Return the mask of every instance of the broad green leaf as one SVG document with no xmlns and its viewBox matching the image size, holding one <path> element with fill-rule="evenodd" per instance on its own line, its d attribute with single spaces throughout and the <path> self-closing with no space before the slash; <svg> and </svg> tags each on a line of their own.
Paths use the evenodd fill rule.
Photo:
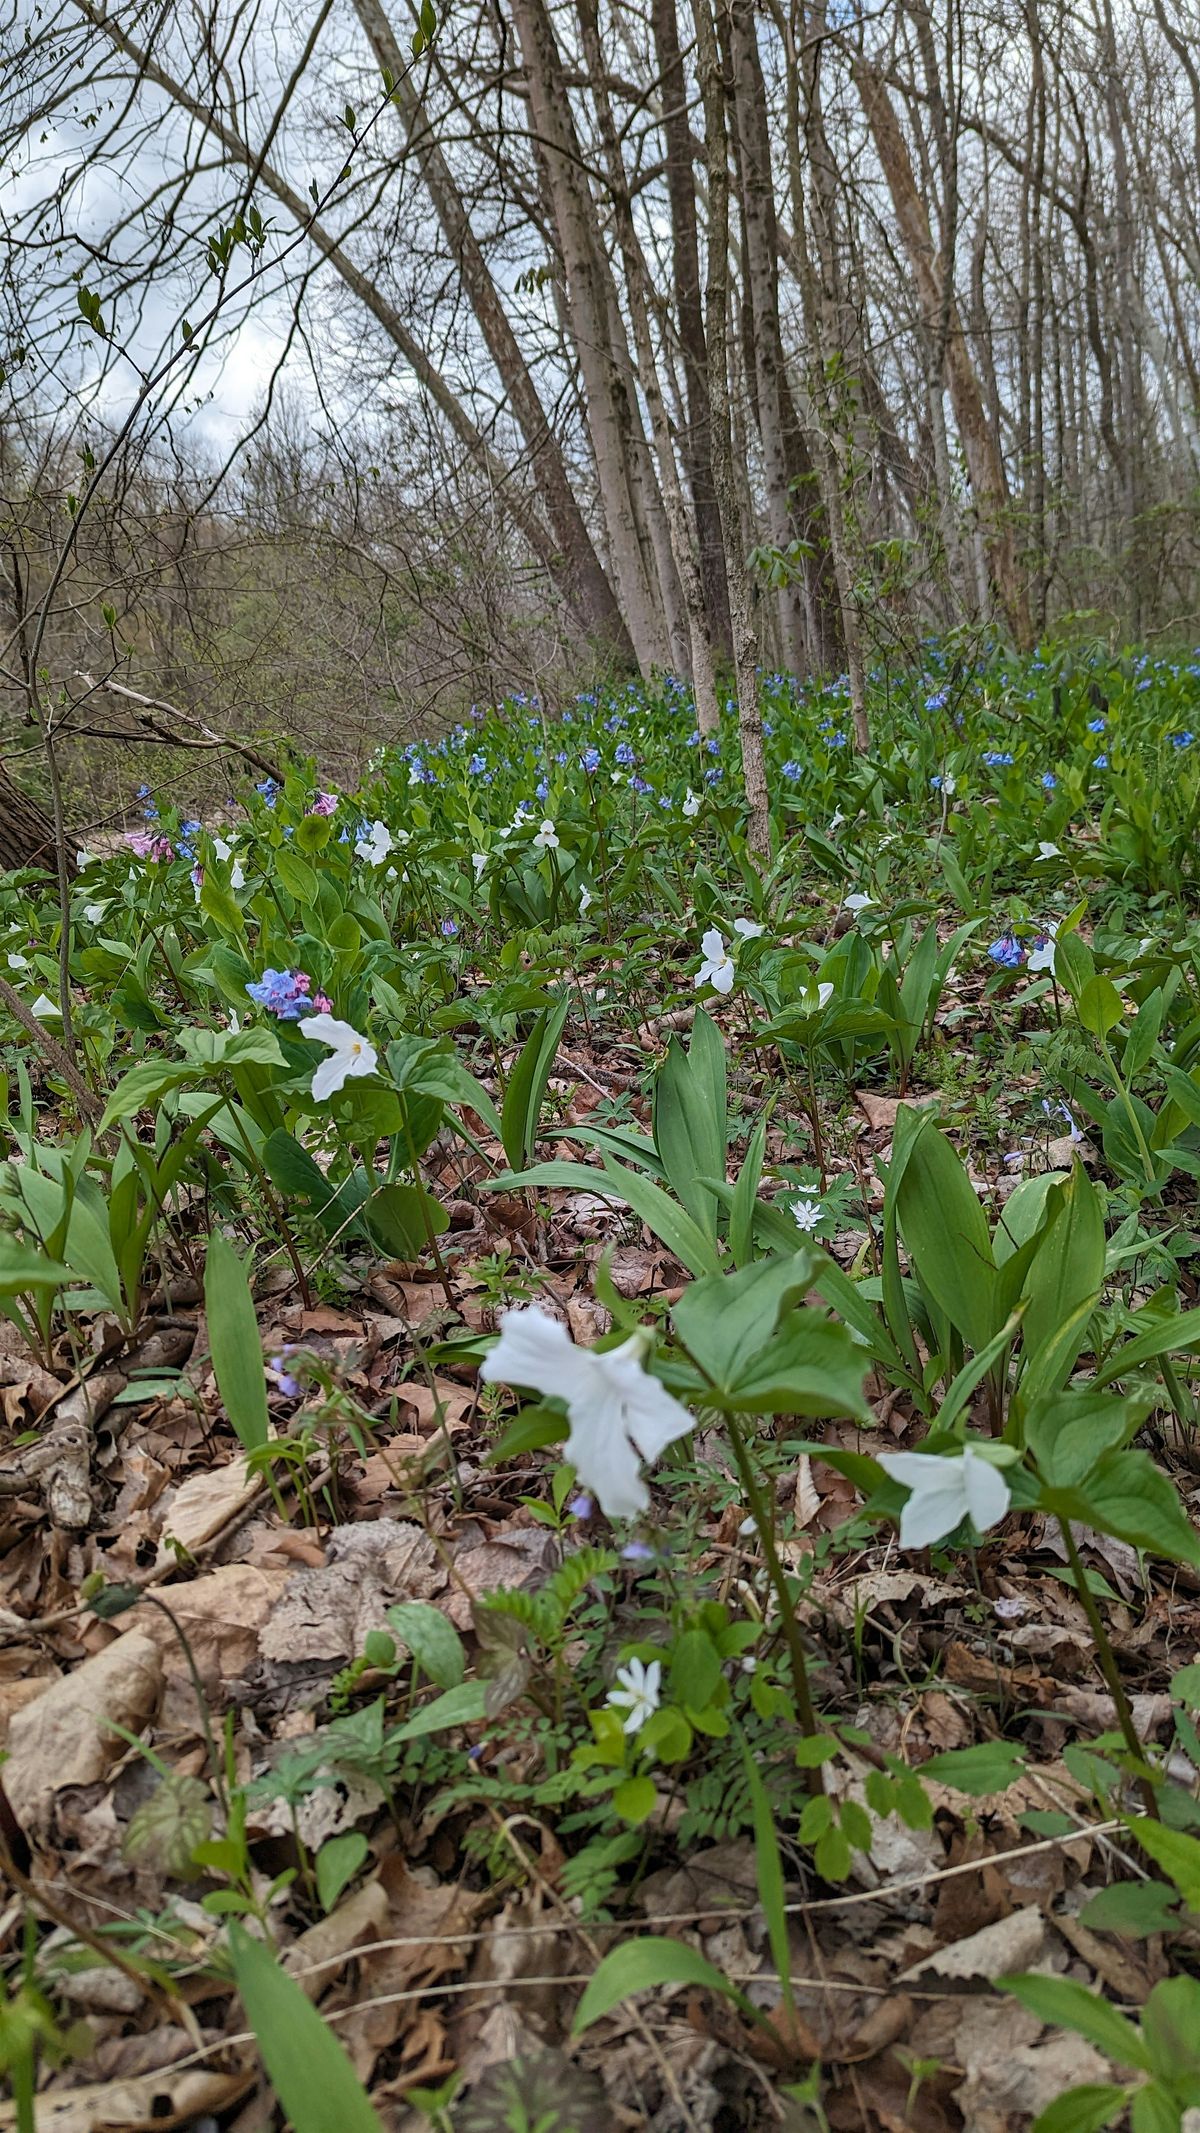
<svg viewBox="0 0 1200 2133">
<path fill-rule="evenodd" d="M 449 1225 L 449 1217 L 441 1203 L 421 1185 L 395 1183 L 374 1192 L 361 1204 L 361 1218 L 374 1239 L 384 1251 L 401 1260 L 415 1259 L 427 1248 L 429 1236 L 443 1234 Z"/>
<path fill-rule="evenodd" d="M 1142 1882 L 1118 1882 L 1100 1890 L 1090 1898 L 1079 1915 L 1081 1923 L 1090 1930 L 1114 1933 L 1133 1938 L 1139 1938 L 1171 1929 L 1179 1923 L 1177 1908 L 1178 1898 L 1158 1880 Z"/>
<path fill-rule="evenodd" d="M 281 847 L 275 855 L 274 870 L 282 886 L 302 906 L 302 913 L 312 910 L 316 906 L 318 895 L 318 878 L 312 867 L 303 859 L 285 847 Z"/>
<path fill-rule="evenodd" d="M 852 1340 L 846 1328 L 809 1307 L 797 1307 L 790 1312 L 756 1361 L 741 1373 L 735 1386 L 715 1403 L 743 1413 L 774 1413 L 813 1416 L 854 1416 L 869 1427 L 875 1419 L 863 1393 L 866 1359 L 863 1349 Z"/>
<path fill-rule="evenodd" d="M 1141 2025 L 1143 2038 L 1153 2072 L 1167 2084 L 1200 2073 L 1200 1983 L 1185 1973 L 1159 1981 L 1155 1986 L 1142 2011 Z"/>
<path fill-rule="evenodd" d="M 1034 2122 L 1033 2133 L 1099 2133 L 1111 2124 L 1126 2102 L 1128 2090 L 1111 2084 L 1083 2084 L 1059 2096 Z"/>
<path fill-rule="evenodd" d="M 712 1193 L 698 1182 L 707 1177 L 726 1177 L 725 1099 L 725 1063 L 723 1041 L 705 1011 L 697 1009 L 690 1053 L 685 1052 L 677 1036 L 671 1036 L 666 1059 L 654 1089 L 654 1141 L 673 1192 L 711 1243 L 716 1239 L 718 1208 Z"/>
<path fill-rule="evenodd" d="M 392 1742 L 401 1742 L 445 1730 L 478 1722 L 485 1717 L 485 1683 L 476 1681 L 460 1683 L 421 1708 L 401 1726 L 391 1730 L 389 1737 Z"/>
<path fill-rule="evenodd" d="M 1100 1995 L 1071 1980 L 1031 1973 L 997 1980 L 1000 1989 L 1010 1993 L 1044 2023 L 1074 2031 L 1120 2065 L 1149 2072 L 1149 2055 L 1136 2027 Z"/>
<path fill-rule="evenodd" d="M 101 1139 L 118 1121 L 155 1107 L 167 1092 L 197 1078 L 199 1069 L 192 1063 L 170 1063 L 157 1058 L 139 1064 L 124 1075 L 110 1097 L 96 1131 Z"/>
<path fill-rule="evenodd" d="M 0 1236 L 0 1293 L 19 1294 L 28 1290 L 52 1290 L 67 1284 L 72 1277 L 69 1269 L 30 1246 L 23 1245 L 8 1237 Z"/>
<path fill-rule="evenodd" d="M 396 1636 L 435 1686 L 448 1691 L 462 1682 L 465 1670 L 465 1654 L 461 1638 L 451 1622 L 440 1610 L 425 1602 L 401 1602 L 388 1609 L 387 1619 Z"/>
<path fill-rule="evenodd" d="M 538 1014 L 529 1037 L 507 1080 L 501 1115 L 501 1133 L 505 1154 L 513 1170 L 530 1162 L 536 1142 L 540 1114 L 568 1012 L 570 998 L 565 992 L 561 999 Z"/>
<path fill-rule="evenodd" d="M 964 1338 L 977 1350 L 985 1346 L 995 1330 L 994 1309 L 995 1271 L 986 1219 L 963 1165 L 945 1135 L 929 1120 L 920 1120 L 908 1147 L 896 1194 L 899 1223 L 919 1282 Z"/>
<path fill-rule="evenodd" d="M 1135 1368 L 1144 1362 L 1166 1353 L 1190 1353 L 1200 1346 L 1200 1308 L 1162 1318 L 1119 1348 L 1105 1363 L 1097 1375 L 1097 1383 L 1103 1385 Z"/>
<path fill-rule="evenodd" d="M 603 1958 L 582 1996 L 572 2026 L 572 2034 L 577 2036 L 628 1997 L 661 1984 L 689 1984 L 709 1989 L 743 2006 L 743 1997 L 726 1977 L 690 1946 L 682 1942 L 647 1936 L 624 1941 Z"/>
<path fill-rule="evenodd" d="M 316 1854 L 315 1865 L 317 1892 L 323 1909 L 327 1914 L 332 1911 L 342 1893 L 369 1856 L 369 1843 L 361 1831 L 351 1830 L 327 1839 Z"/>
<path fill-rule="evenodd" d="M 691 1283 L 677 1301 L 672 1313 L 676 1331 L 693 1357 L 719 1390 L 735 1390 L 743 1376 L 753 1367 L 775 1330 L 782 1308 L 804 1294 L 813 1277 L 814 1253 L 795 1247 L 789 1257 L 762 1261 L 727 1275 L 706 1276 Z"/>
<path fill-rule="evenodd" d="M 1106 975 L 1095 975 L 1086 982 L 1076 1001 L 1076 1011 L 1083 1027 L 1096 1036 L 1103 1037 L 1123 1019 L 1124 1007 L 1121 997 L 1111 980 Z"/>
<path fill-rule="evenodd" d="M 1200 1913 L 1200 1839 L 1185 1832 L 1175 1830 L 1146 1816 L 1145 1818 L 1128 1818 L 1128 1825 L 1139 1846 L 1171 1880 L 1189 1911 Z"/>
<path fill-rule="evenodd" d="M 1078 1160 L 1069 1179 L 1056 1189 L 1060 1204 L 1056 1217 L 1050 1222 L 1026 1276 L 1024 1342 L 1027 1356 L 1026 1377 L 1030 1397 L 1064 1383 L 1081 1349 L 1090 1310 L 1099 1293 L 1104 1274 L 1105 1254 L 1104 1222 L 1099 1196 Z"/>
<path fill-rule="evenodd" d="M 1119 1447 L 1132 1436 L 1152 1405 L 1152 1392 L 1137 1400 L 1104 1393 L 1092 1385 L 1064 1388 L 1044 1395 L 1030 1407 L 1025 1419 L 1025 1442 L 1045 1479 L 1056 1487 L 1072 1487 L 1083 1482 L 1104 1452 Z"/>
<path fill-rule="evenodd" d="M 234 1974 L 250 2026 L 254 2030 L 268 2078 L 296 2133 L 362 2133 L 383 2133 L 382 2124 L 335 2034 L 293 1978 L 283 1969 L 271 1951 L 234 1922 L 228 1929 Z"/>
<path fill-rule="evenodd" d="M 701 1711 L 709 1704 L 721 1678 L 721 1657 L 713 1641 L 706 1631 L 697 1628 L 684 1631 L 676 1641 L 672 1652 L 669 1675 L 671 1694 L 678 1703 Z"/>
<path fill-rule="evenodd" d="M 920 1764 L 918 1775 L 923 1779 L 937 1779 L 972 1797 L 981 1797 L 1004 1791 L 1020 1777 L 1026 1758 L 1017 1744 L 997 1740 L 980 1743 L 967 1748 L 945 1751 Z"/>
<path fill-rule="evenodd" d="M 719 1271 L 719 1262 L 715 1241 L 667 1192 L 642 1173 L 621 1170 L 606 1156 L 605 1173 L 611 1184 L 618 1187 L 620 1197 L 691 1274 L 697 1276 Z"/>
<path fill-rule="evenodd" d="M 269 1419 L 262 1344 L 247 1274 L 240 1257 L 219 1231 L 209 1237 L 205 1273 L 205 1304 L 214 1374 L 229 1420 L 245 1450 L 254 1450 L 268 1443 Z"/>
<path fill-rule="evenodd" d="M 748 1266 L 753 1260 L 755 1208 L 762 1174 L 766 1135 L 766 1117 L 758 1122 L 751 1137 L 734 1190 L 730 1205 L 728 1234 L 731 1253 L 736 1267 L 740 1269 Z"/>
<path fill-rule="evenodd" d="M 1063 1491 L 1047 1491 L 1043 1498 L 1043 1508 L 1096 1526 L 1140 1548 L 1200 1567 L 1200 1538 L 1187 1517 L 1175 1486 L 1144 1450 L 1124 1449 L 1104 1453 L 1084 1483 Z"/>
</svg>

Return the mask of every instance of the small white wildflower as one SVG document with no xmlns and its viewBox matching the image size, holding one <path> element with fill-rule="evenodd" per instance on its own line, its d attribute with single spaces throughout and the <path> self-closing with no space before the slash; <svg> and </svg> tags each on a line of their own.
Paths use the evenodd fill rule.
<svg viewBox="0 0 1200 2133">
<path fill-rule="evenodd" d="M 814 1232 L 822 1219 L 823 1209 L 820 1200 L 807 1198 L 793 1202 L 791 1208 L 792 1217 L 801 1232 L 807 1234 Z"/>
<path fill-rule="evenodd" d="M 875 905 L 877 900 L 863 892 L 856 892 L 844 899 L 843 909 L 858 914 L 866 909 Z"/>
<path fill-rule="evenodd" d="M 968 1515 L 980 1534 L 999 1523 L 1009 1509 L 1012 1495 L 1001 1471 L 968 1445 L 957 1458 L 918 1453 L 879 1454 L 878 1463 L 890 1478 L 910 1490 L 900 1520 L 900 1542 L 903 1547 L 919 1548 L 931 1545 L 956 1529 Z"/>
<path fill-rule="evenodd" d="M 619 1685 L 610 1692 L 606 1702 L 613 1708 L 624 1711 L 623 1731 L 627 1734 L 637 1734 L 659 1708 L 661 1700 L 661 1662 L 654 1660 L 647 1665 L 633 1657 L 625 1667 L 618 1669 L 616 1678 Z"/>
<path fill-rule="evenodd" d="M 330 1046 L 329 1056 L 316 1067 L 311 1087 L 312 1096 L 318 1102 L 324 1101 L 341 1089 L 348 1078 L 366 1077 L 376 1072 L 378 1056 L 370 1042 L 347 1023 L 327 1014 L 302 1018 L 297 1025 L 302 1036 Z"/>
<path fill-rule="evenodd" d="M 560 841 L 554 822 L 549 819 L 544 819 L 539 830 L 535 835 L 532 841 L 534 846 L 541 849 L 555 849 L 559 847 Z"/>
<path fill-rule="evenodd" d="M 736 973 L 734 960 L 726 951 L 722 935 L 715 926 L 704 933 L 701 945 L 702 963 L 692 982 L 697 989 L 709 982 L 719 994 L 727 995 L 732 989 Z"/>
<path fill-rule="evenodd" d="M 699 812 L 702 804 L 699 796 L 689 787 L 682 803 L 682 814 L 689 819 L 694 818 Z"/>
</svg>

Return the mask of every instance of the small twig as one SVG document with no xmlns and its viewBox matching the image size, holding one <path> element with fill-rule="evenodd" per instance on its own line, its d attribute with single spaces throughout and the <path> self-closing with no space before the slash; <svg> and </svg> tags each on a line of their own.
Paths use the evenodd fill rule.
<svg viewBox="0 0 1200 2133">
<path fill-rule="evenodd" d="M 71 1090 L 81 1114 L 89 1124 L 94 1124 L 101 1115 L 102 1107 L 98 1099 L 85 1083 L 67 1052 L 54 1035 L 39 1019 L 7 980 L 0 975 L 0 999 L 31 1039 L 53 1070 L 61 1076 Z"/>
</svg>

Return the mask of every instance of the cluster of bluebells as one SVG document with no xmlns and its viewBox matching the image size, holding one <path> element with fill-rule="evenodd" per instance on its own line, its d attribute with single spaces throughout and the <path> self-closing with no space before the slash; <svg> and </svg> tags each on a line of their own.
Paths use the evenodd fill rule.
<svg viewBox="0 0 1200 2133">
<path fill-rule="evenodd" d="M 168 863 L 175 858 L 174 848 L 169 838 L 164 835 L 147 832 L 128 832 L 124 840 L 131 851 L 138 857 L 147 858 L 159 863 Z"/>
<path fill-rule="evenodd" d="M 281 1021 L 296 1022 L 309 1015 L 332 1014 L 332 1002 L 320 991 L 313 993 L 311 976 L 302 970 L 280 971 L 267 967 L 260 980 L 248 982 L 245 989 L 249 997 Z"/>
<path fill-rule="evenodd" d="M 988 954 L 1001 968 L 1014 969 L 1020 967 L 1025 960 L 1025 951 L 1010 929 L 989 946 Z"/>
</svg>

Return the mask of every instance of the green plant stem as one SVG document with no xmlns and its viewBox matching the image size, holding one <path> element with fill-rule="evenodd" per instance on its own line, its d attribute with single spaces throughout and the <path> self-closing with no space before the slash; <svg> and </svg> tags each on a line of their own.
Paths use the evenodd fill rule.
<svg viewBox="0 0 1200 2133">
<path fill-rule="evenodd" d="M 1113 1699 L 1120 1728 L 1127 1749 L 1137 1764 L 1145 1765 L 1144 1746 L 1138 1737 L 1130 1703 L 1119 1673 L 1114 1651 L 1094 1597 L 1089 1586 L 1068 1519 L 1059 1516 L 1058 1522 L 1075 1588 L 1092 1632 L 1101 1669 Z M 1155 1820 L 1160 1818 L 1154 1786 L 1145 1777 L 1137 1777 L 1136 1783 L 1145 1811 Z"/>
<path fill-rule="evenodd" d="M 156 1593 L 145 1591 L 141 1600 L 157 1609 L 167 1620 L 182 1650 L 197 1701 L 201 1726 L 214 1784 L 223 1811 L 228 1814 L 229 1801 L 221 1758 L 218 1754 L 212 1730 L 206 1694 L 189 1641 L 174 1611 Z"/>
<path fill-rule="evenodd" d="M 768 1575 L 780 1611 L 781 1627 L 788 1651 L 796 1711 L 803 1735 L 814 1738 L 820 1731 L 811 1695 L 806 1655 L 785 1572 L 775 1544 L 772 1524 L 737 1417 L 730 1413 L 725 1419 L 739 1477 L 764 1553 Z M 822 1768 L 818 1764 L 803 1772 L 808 1791 L 819 1796 L 825 1792 Z"/>
</svg>

